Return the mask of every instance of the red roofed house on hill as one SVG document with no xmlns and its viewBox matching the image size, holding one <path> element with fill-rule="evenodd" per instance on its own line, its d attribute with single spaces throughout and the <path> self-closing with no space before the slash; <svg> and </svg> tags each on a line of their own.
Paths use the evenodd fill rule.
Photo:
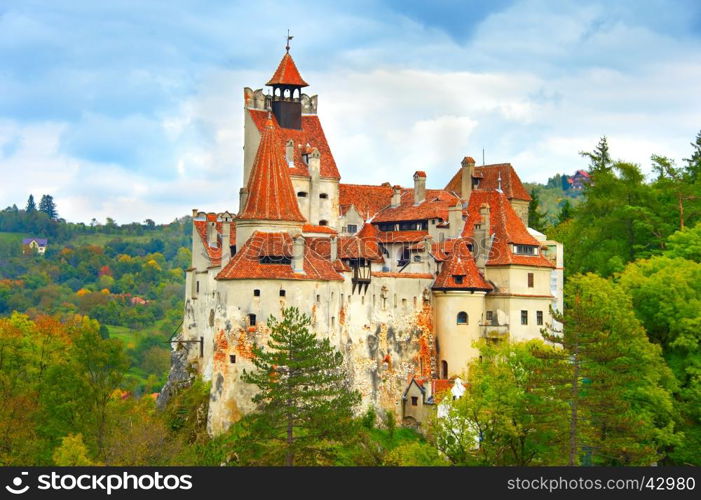
<svg viewBox="0 0 701 500">
<path fill-rule="evenodd" d="M 239 380 L 243 369 L 251 367 L 252 345 L 268 342 L 267 317 L 279 316 L 283 307 L 296 306 L 312 318 L 314 332 L 329 339 L 347 358 L 350 384 L 361 392 L 364 405 L 412 418 L 411 399 L 407 399 L 407 381 L 422 380 L 416 387 L 449 387 L 451 379 L 465 374 L 468 363 L 478 355 L 474 341 L 539 338 L 541 327 L 550 322 L 549 307 L 562 308 L 562 245 L 527 227 L 528 194 L 510 163 L 477 166 L 469 155 L 462 160 L 445 188 L 427 188 L 430 178 L 424 170 L 416 170 L 410 186 L 344 184 L 317 114 L 317 98 L 301 92 L 307 86 L 288 50 L 269 82 L 271 94 L 245 87 L 243 178 L 238 208 L 216 214 L 193 210 L 192 266 L 187 271 L 184 321 L 169 380 L 160 397 L 167 400 L 171 388 L 188 378 L 188 365 L 212 384 L 208 421 L 209 431 L 217 435 L 252 408 L 253 388 Z"/>
</svg>

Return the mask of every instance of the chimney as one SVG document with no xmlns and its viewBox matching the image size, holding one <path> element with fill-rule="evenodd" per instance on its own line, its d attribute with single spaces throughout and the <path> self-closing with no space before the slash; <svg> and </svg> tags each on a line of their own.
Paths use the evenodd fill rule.
<svg viewBox="0 0 701 500">
<path fill-rule="evenodd" d="M 426 180 L 426 173 L 423 171 L 416 171 L 413 177 L 414 181 L 414 204 L 417 205 L 421 203 L 425 200 Z"/>
<path fill-rule="evenodd" d="M 451 206 L 448 210 L 448 221 L 449 225 L 450 237 L 454 238 L 459 237 L 462 232 L 463 228 L 462 207 L 461 201 L 458 201 L 455 206 Z"/>
<path fill-rule="evenodd" d="M 472 189 L 472 178 L 474 173 L 475 161 L 472 157 L 467 156 L 462 160 L 461 165 L 461 190 L 462 200 L 469 201 L 470 196 Z"/>
<path fill-rule="evenodd" d="M 391 208 L 395 208 L 400 206 L 401 202 L 401 186 L 397 185 L 396 184 L 393 188 L 393 192 L 391 200 Z"/>
<path fill-rule="evenodd" d="M 231 227 L 231 223 L 233 220 L 233 216 L 227 212 L 225 212 L 219 215 L 222 223 L 222 244 L 221 265 L 222 269 L 228 263 L 231 258 L 231 247 L 230 243 Z"/>
<path fill-rule="evenodd" d="M 241 214 L 244 210 L 247 201 L 248 195 L 248 191 L 246 187 L 241 187 L 239 191 L 239 214 Z"/>
<path fill-rule="evenodd" d="M 491 249 L 490 246 L 490 208 L 487 203 L 483 203 L 480 208 L 481 221 L 479 227 L 475 227 L 474 234 L 473 253 L 478 269 L 484 274 L 486 270 L 486 263 Z"/>
<path fill-rule="evenodd" d="M 293 246 L 292 265 L 294 273 L 304 273 L 304 255 L 305 239 L 301 234 L 293 238 Z"/>
<path fill-rule="evenodd" d="M 336 236 L 332 236 L 330 239 L 330 258 L 331 262 L 335 262 L 338 258 L 338 249 L 337 240 Z"/>
<path fill-rule="evenodd" d="M 207 239 L 209 247 L 217 247 L 217 240 L 216 221 L 207 221 Z"/>
<path fill-rule="evenodd" d="M 192 209 L 192 217 L 193 219 L 197 218 L 199 212 L 198 209 L 194 208 L 196 209 Z"/>
<path fill-rule="evenodd" d="M 308 169 L 310 177 L 309 208 L 309 222 L 314 225 L 318 225 L 321 218 L 320 211 L 320 153 L 317 148 L 313 148 L 308 157 Z"/>
</svg>

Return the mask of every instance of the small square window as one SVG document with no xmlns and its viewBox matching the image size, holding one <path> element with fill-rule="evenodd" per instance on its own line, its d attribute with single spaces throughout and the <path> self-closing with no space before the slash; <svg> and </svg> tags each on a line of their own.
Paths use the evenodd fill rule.
<svg viewBox="0 0 701 500">
<path fill-rule="evenodd" d="M 282 289 L 279 292 L 279 296 L 281 297 L 285 297 L 286 295 L 286 290 Z"/>
<path fill-rule="evenodd" d="M 457 276 L 454 276 L 454 280 L 456 284 L 463 284 L 463 276 L 459 275 L 455 275 Z"/>
<path fill-rule="evenodd" d="M 411 402 L 412 406 L 418 406 L 418 397 L 414 397 L 416 396 L 412 397 L 411 398 Z"/>
<path fill-rule="evenodd" d="M 248 317 L 249 322 L 249 326 L 255 326 L 256 324 L 256 315 L 254 314 L 249 314 Z"/>
<path fill-rule="evenodd" d="M 351 224 L 350 223 L 347 227 L 347 232 L 350 233 L 356 233 L 357 231 L 357 225 Z"/>
<path fill-rule="evenodd" d="M 236 355 L 232 354 L 229 355 L 230 362 L 231 364 L 235 364 L 236 362 Z"/>
<path fill-rule="evenodd" d="M 255 297 L 259 297 L 261 294 L 259 289 L 254 289 L 253 294 Z"/>
</svg>

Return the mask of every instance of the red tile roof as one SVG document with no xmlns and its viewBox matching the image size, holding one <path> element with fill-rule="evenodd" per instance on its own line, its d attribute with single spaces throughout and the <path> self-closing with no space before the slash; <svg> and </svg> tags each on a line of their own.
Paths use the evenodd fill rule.
<svg viewBox="0 0 701 500">
<path fill-rule="evenodd" d="M 364 220 L 370 219 L 382 209 L 389 205 L 392 197 L 392 188 L 388 185 L 374 186 L 376 185 L 367 185 L 347 184 L 339 183 L 339 204 L 343 215 L 352 204 Z"/>
<path fill-rule="evenodd" d="M 494 288 L 487 283 L 479 272 L 465 240 L 457 240 L 453 246 L 453 251 L 446 261 L 442 265 L 439 273 L 433 285 L 433 289 L 470 290 L 483 290 L 488 291 Z M 462 283 L 457 283 L 455 277 L 462 276 Z"/>
<path fill-rule="evenodd" d="M 282 156 L 283 148 L 278 139 L 272 119 L 268 119 L 268 123 L 263 131 L 261 139 L 251 172 L 247 188 L 248 194 L 245 207 L 239 216 L 240 219 L 279 220 L 304 222 L 305 218 L 301 214 L 289 174 L 287 164 Z"/>
<path fill-rule="evenodd" d="M 474 177 L 480 178 L 479 189 L 488 190 L 496 190 L 499 186 L 499 176 L 501 176 L 501 188 L 508 199 L 516 199 L 530 201 L 531 197 L 522 184 L 512 165 L 508 163 L 488 165 L 474 167 Z M 446 186 L 446 190 L 462 195 L 461 182 L 461 170 L 460 168 Z"/>
<path fill-rule="evenodd" d="M 473 190 L 470 199 L 467 211 L 468 216 L 462 236 L 468 238 L 474 236 L 474 225 L 481 222 L 480 208 L 483 203 L 487 203 L 490 208 L 490 233 L 494 235 L 490 256 L 487 265 L 499 265 L 516 264 L 541 267 L 555 267 L 553 263 L 540 254 L 533 256 L 517 255 L 512 252 L 511 244 L 516 244 L 537 246 L 540 253 L 540 242 L 533 237 L 527 230 L 525 225 L 513 209 L 505 194 L 494 191 Z"/>
<path fill-rule="evenodd" d="M 222 243 L 222 222 L 216 222 L 217 214 L 211 213 L 207 215 L 207 220 L 199 221 L 197 220 L 193 221 L 195 229 L 200 238 L 212 265 L 219 265 L 221 261 Z M 215 222 L 215 228 L 217 232 L 217 245 L 213 247 L 208 245 L 207 232 L 207 222 Z M 229 245 L 232 246 L 236 246 L 236 231 L 235 222 L 231 222 Z"/>
<path fill-rule="evenodd" d="M 380 278 L 384 277 L 389 278 L 397 278 L 420 279 L 433 279 L 434 275 L 430 273 L 416 273 L 394 272 L 372 272 L 370 276 Z"/>
<path fill-rule="evenodd" d="M 376 262 L 382 262 L 383 260 L 378 244 L 377 237 L 372 235 L 372 229 L 368 230 L 365 226 L 373 226 L 367 223 L 358 234 L 348 237 L 341 237 L 337 238 L 338 259 L 364 259 Z M 311 247 L 318 255 L 326 259 L 330 259 L 330 242 L 329 238 L 308 238 L 312 240 Z"/>
<path fill-rule="evenodd" d="M 286 53 L 280 62 L 277 69 L 271 79 L 267 82 L 266 86 L 281 85 L 287 85 L 303 87 L 309 86 L 302 78 L 290 54 Z"/>
<path fill-rule="evenodd" d="M 280 142 L 281 154 L 284 150 L 286 143 L 290 140 L 294 142 L 293 167 L 288 167 L 285 161 L 286 168 L 290 175 L 310 176 L 307 164 L 303 161 L 302 154 L 308 143 L 311 149 L 316 148 L 320 154 L 320 176 L 324 178 L 341 179 L 337 167 L 319 120 L 317 115 L 303 115 L 301 119 L 302 125 L 300 130 L 284 128 L 280 127 L 275 117 L 272 117 L 275 130 Z M 263 110 L 247 109 L 259 132 L 263 133 L 268 119 L 268 112 Z"/>
<path fill-rule="evenodd" d="M 382 231 L 378 233 L 378 241 L 382 243 L 415 243 L 423 240 L 429 235 L 428 231 L 414 230 L 416 231 Z"/>
<path fill-rule="evenodd" d="M 302 233 L 318 233 L 333 234 L 337 234 L 337 231 L 332 228 L 328 226 L 322 226 L 309 224 L 305 224 L 302 228 Z"/>
<path fill-rule="evenodd" d="M 329 281 L 344 279 L 334 268 L 334 263 L 322 257 L 312 249 L 313 238 L 305 238 L 303 273 L 295 273 L 291 264 L 281 263 L 268 264 L 260 262 L 260 256 L 279 257 L 288 257 L 292 256 L 293 244 L 291 236 L 287 233 L 265 233 L 256 231 L 217 276 L 216 279 L 224 280 L 231 279 L 276 279 Z"/>
<path fill-rule="evenodd" d="M 437 218 L 448 220 L 448 211 L 451 206 L 455 206 L 460 200 L 457 196 L 448 191 L 431 189 L 426 190 L 425 200 L 417 205 L 414 204 L 414 189 L 402 189 L 399 206 L 394 208 L 387 206 L 384 208 L 374 217 L 373 222 L 407 221 L 412 220 L 423 220 Z"/>
<path fill-rule="evenodd" d="M 414 175 L 414 177 L 417 177 L 426 178 L 427 176 L 425 172 L 426 171 L 416 171 Z"/>
</svg>

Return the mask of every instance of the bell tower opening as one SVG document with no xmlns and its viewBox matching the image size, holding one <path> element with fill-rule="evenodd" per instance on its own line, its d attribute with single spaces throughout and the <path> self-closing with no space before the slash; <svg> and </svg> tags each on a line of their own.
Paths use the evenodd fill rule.
<svg viewBox="0 0 701 500">
<path fill-rule="evenodd" d="M 293 38 L 288 31 L 286 51 L 274 75 L 266 85 L 272 87 L 271 107 L 279 126 L 283 128 L 300 130 L 302 125 L 301 121 L 302 109 L 302 88 L 309 85 L 302 78 L 289 52 L 290 47 L 289 42 Z"/>
</svg>

